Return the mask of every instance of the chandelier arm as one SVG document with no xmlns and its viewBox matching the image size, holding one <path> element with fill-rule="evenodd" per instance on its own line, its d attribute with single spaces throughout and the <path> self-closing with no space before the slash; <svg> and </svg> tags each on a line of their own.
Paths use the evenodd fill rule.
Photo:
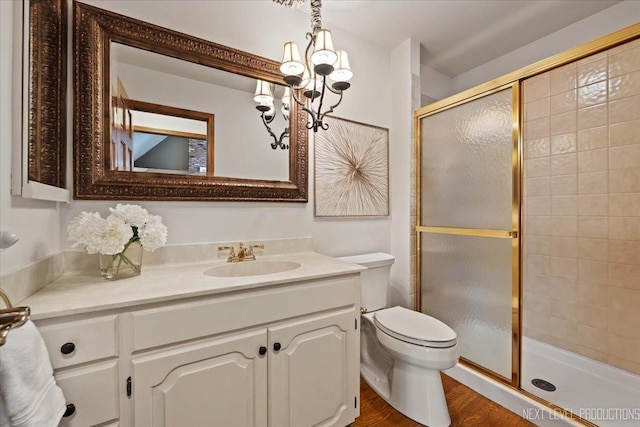
<svg viewBox="0 0 640 427">
<path fill-rule="evenodd" d="M 267 124 L 272 122 L 271 121 L 267 122 L 268 121 L 265 119 L 265 115 L 264 111 L 261 115 L 262 120 L 267 130 L 267 131 L 273 139 L 274 141 L 271 145 L 272 149 L 276 149 L 278 145 L 278 140 L 277 136 L 273 133 L 272 129 Z"/>
<path fill-rule="evenodd" d="M 266 116 L 266 112 L 263 112 L 261 115 L 263 119 L 264 122 L 265 120 L 265 125 L 268 124 L 272 123 L 275 119 L 276 115 L 276 111 L 274 111 L 274 114 L 270 116 Z"/>
<path fill-rule="evenodd" d="M 295 102 L 301 106 L 302 110 L 308 113 L 311 117 L 312 118 L 312 122 L 315 121 L 316 115 L 316 114 L 313 110 L 308 108 L 306 105 L 306 103 L 302 101 L 296 96 L 296 91 L 293 87 L 291 93 Z"/>
<path fill-rule="evenodd" d="M 291 94 L 295 102 L 301 106 L 302 110 L 308 113 L 311 117 L 311 121 L 307 123 L 307 128 L 311 130 L 312 126 L 310 128 L 309 123 L 315 122 L 316 114 L 313 110 L 307 107 L 305 102 L 301 101 L 297 96 L 296 94 L 297 90 L 294 86 L 292 89 Z"/>
<path fill-rule="evenodd" d="M 282 133 L 279 139 L 278 143 L 275 148 L 274 145 L 275 144 L 271 144 L 273 149 L 276 149 L 277 145 L 278 146 L 283 150 L 289 148 L 289 146 L 283 143 L 283 139 L 289 136 L 289 130 L 290 129 L 286 128 L 285 129 Z"/>
<path fill-rule="evenodd" d="M 301 106 L 303 111 L 307 112 L 311 118 L 311 119 L 307 124 L 307 129 L 311 129 L 316 120 L 316 113 L 311 109 L 305 106 L 305 104 L 301 103 L 300 104 Z"/>
<path fill-rule="evenodd" d="M 311 121 L 307 123 L 307 128 L 310 129 L 313 128 L 309 126 L 309 123 L 311 123 L 315 122 L 316 113 L 311 109 L 308 108 L 305 103 L 299 100 L 295 94 L 296 90 L 292 90 L 292 95 L 296 103 L 300 105 L 303 111 L 307 112 L 311 117 Z"/>
<path fill-rule="evenodd" d="M 307 66 L 310 71 L 309 64 L 310 57 L 309 52 L 311 48 L 315 41 L 315 34 L 311 33 L 312 32 L 307 32 L 305 36 L 305 38 L 309 39 L 309 41 L 305 50 L 305 61 Z"/>
<path fill-rule="evenodd" d="M 312 104 L 316 97 L 316 88 L 317 84 L 315 71 L 310 60 L 310 51 L 315 43 L 315 28 L 313 33 L 306 33 L 305 37 L 309 39 L 308 45 L 305 50 L 305 64 L 309 74 L 310 81 L 312 80 L 314 83 L 311 92 L 310 102 Z"/>
<path fill-rule="evenodd" d="M 317 117 L 320 122 L 322 122 L 322 119 L 326 113 L 323 114 L 322 111 L 323 102 L 324 100 L 325 90 L 327 86 L 326 79 L 326 77 L 323 77 L 323 83 L 322 90 L 321 94 L 319 98 L 318 113 L 318 117 Z"/>
<path fill-rule="evenodd" d="M 338 95 L 342 95 L 342 92 L 344 92 L 340 90 L 336 90 L 332 88 L 332 87 L 328 85 L 327 88 L 328 89 L 333 93 Z"/>
<path fill-rule="evenodd" d="M 343 95 L 343 91 L 340 91 L 339 94 L 340 94 L 340 98 L 339 98 L 337 103 L 333 105 L 331 105 L 327 111 L 321 114 L 320 119 L 320 121 L 322 121 L 326 115 L 332 113 L 337 106 L 341 103 Z M 323 125 L 323 129 L 325 129 Z"/>
<path fill-rule="evenodd" d="M 295 102 L 304 108 L 305 108 L 305 103 L 299 99 L 296 95 L 297 90 L 301 89 L 303 88 L 300 88 L 296 89 L 295 87 L 291 87 L 291 93 L 293 97 Z"/>
</svg>

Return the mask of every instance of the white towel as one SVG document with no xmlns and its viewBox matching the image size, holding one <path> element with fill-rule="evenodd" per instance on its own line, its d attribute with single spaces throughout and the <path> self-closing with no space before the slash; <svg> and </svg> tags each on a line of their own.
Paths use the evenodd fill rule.
<svg viewBox="0 0 640 427">
<path fill-rule="evenodd" d="M 29 320 L 24 325 L 9 332 L 4 345 L 0 347 L 0 426 L 23 427 L 57 427 L 66 409 L 65 399 L 62 391 L 57 385 L 53 376 L 53 371 L 47 350 L 41 336 L 33 323 Z"/>
</svg>

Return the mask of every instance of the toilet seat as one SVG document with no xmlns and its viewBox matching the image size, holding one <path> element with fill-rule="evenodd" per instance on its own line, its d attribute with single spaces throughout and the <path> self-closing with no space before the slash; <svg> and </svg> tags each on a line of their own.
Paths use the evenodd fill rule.
<svg viewBox="0 0 640 427">
<path fill-rule="evenodd" d="M 457 334 L 451 328 L 442 322 L 428 315 L 398 306 L 374 312 L 373 318 L 375 326 L 388 335 L 399 340 L 424 347 L 439 348 L 447 348 L 456 345 Z"/>
</svg>

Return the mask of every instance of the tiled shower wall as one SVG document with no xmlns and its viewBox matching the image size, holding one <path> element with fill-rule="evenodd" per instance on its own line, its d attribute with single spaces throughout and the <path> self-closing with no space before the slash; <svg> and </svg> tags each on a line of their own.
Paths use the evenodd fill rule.
<svg viewBox="0 0 640 427">
<path fill-rule="evenodd" d="M 524 296 L 524 335 L 640 375 L 640 39 L 525 80 L 524 88 L 524 233 L 523 284 Z"/>
</svg>

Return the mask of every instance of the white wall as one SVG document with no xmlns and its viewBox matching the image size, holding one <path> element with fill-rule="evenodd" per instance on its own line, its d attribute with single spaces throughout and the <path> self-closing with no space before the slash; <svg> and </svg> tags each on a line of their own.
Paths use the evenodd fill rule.
<svg viewBox="0 0 640 427">
<path fill-rule="evenodd" d="M 425 65 L 420 65 L 421 93 L 422 95 L 432 99 L 439 100 L 446 98 L 452 94 L 452 79 L 446 75 L 439 72 Z"/>
<path fill-rule="evenodd" d="M 393 171 L 390 178 L 390 187 L 392 206 L 391 214 L 392 224 L 391 252 L 396 258 L 391 274 L 390 302 L 394 305 L 412 306 L 411 243 L 411 196 L 414 183 L 412 179 L 412 148 L 413 144 L 412 133 L 413 124 L 412 113 L 417 106 L 412 104 L 414 84 L 419 84 L 419 43 L 409 38 L 391 51 L 391 72 L 390 79 L 395 83 L 392 98 L 392 126 L 390 134 L 390 138 L 393 142 L 390 147 L 390 170 Z M 419 87 L 416 95 L 420 93 Z"/>
<path fill-rule="evenodd" d="M 20 109 L 14 107 L 12 98 L 16 97 L 19 105 L 21 83 L 20 76 L 20 55 L 16 55 L 17 63 L 13 57 L 13 42 L 20 46 L 19 36 L 21 29 L 13 24 L 13 14 L 19 11 L 21 3 L 10 1 L 0 1 L 0 149 L 0 227 L 17 233 L 21 240 L 10 249 L 0 252 L 0 275 L 60 250 L 60 217 L 56 203 L 31 200 L 11 196 L 11 169 L 12 145 L 15 140 L 20 138 Z"/>
<path fill-rule="evenodd" d="M 604 10 L 567 27 L 511 52 L 453 78 L 450 95 L 460 92 L 514 71 L 533 63 L 599 38 L 639 22 L 640 18 L 640 0 L 626 0 Z"/>
<path fill-rule="evenodd" d="M 185 243 L 215 241 L 232 241 L 302 236 L 313 236 L 317 251 L 332 255 L 343 255 L 374 251 L 390 252 L 391 219 L 387 217 L 366 219 L 315 219 L 313 212 L 313 135 L 310 142 L 309 181 L 309 203 L 153 202 L 140 203 L 153 213 L 161 215 L 169 229 L 169 243 Z M 266 1 L 215 1 L 186 3 L 182 1 L 170 1 L 154 2 L 151 8 L 148 1 L 90 1 L 93 5 L 177 30 L 266 57 L 279 60 L 284 42 L 294 39 L 304 49 L 304 35 L 310 28 L 309 15 Z M 391 127 L 391 89 L 389 52 L 342 31 L 332 28 L 335 47 L 349 51 L 351 64 L 355 75 L 342 103 L 334 115 L 341 117 L 385 127 Z M 73 201 L 70 205 L 64 206 L 61 211 L 62 247 L 68 247 L 65 228 L 68 221 L 83 210 L 106 212 L 116 201 Z M 393 137 L 390 144 L 394 146 Z"/>
</svg>

